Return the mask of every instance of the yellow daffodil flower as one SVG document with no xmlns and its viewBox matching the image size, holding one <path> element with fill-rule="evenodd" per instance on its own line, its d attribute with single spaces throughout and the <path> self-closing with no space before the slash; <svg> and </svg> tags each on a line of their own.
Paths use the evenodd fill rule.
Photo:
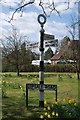
<svg viewBox="0 0 80 120">
<path fill-rule="evenodd" d="M 47 116 L 48 114 L 49 113 L 45 112 L 44 115 Z"/>
<path fill-rule="evenodd" d="M 69 101 L 70 105 L 72 102 L 70 99 Z"/>
<path fill-rule="evenodd" d="M 48 105 L 47 109 L 50 110 L 50 107 Z"/>
<path fill-rule="evenodd" d="M 20 89 L 22 89 L 22 86 L 20 86 Z"/>
<path fill-rule="evenodd" d="M 66 102 L 66 99 L 64 97 L 63 102 Z"/>
<path fill-rule="evenodd" d="M 52 116 L 56 115 L 55 114 L 55 112 L 52 112 Z"/>
<path fill-rule="evenodd" d="M 43 119 L 45 117 L 42 115 L 40 115 L 40 118 Z"/>
<path fill-rule="evenodd" d="M 58 113 L 56 113 L 56 117 L 58 117 Z"/>
<path fill-rule="evenodd" d="M 50 114 L 49 113 L 47 117 L 50 118 L 51 118 Z"/>
<path fill-rule="evenodd" d="M 44 108 L 44 111 L 46 111 L 46 108 Z"/>
<path fill-rule="evenodd" d="M 76 104 L 78 103 L 74 103 L 74 106 L 78 105 Z"/>
<path fill-rule="evenodd" d="M 58 103 L 59 102 L 55 102 L 56 106 Z"/>
<path fill-rule="evenodd" d="M 46 100 L 45 102 L 44 100 L 44 104 L 47 104 Z"/>
</svg>

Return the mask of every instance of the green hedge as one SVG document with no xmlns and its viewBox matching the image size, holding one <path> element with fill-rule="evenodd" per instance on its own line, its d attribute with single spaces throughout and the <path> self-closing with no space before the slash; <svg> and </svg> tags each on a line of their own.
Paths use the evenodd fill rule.
<svg viewBox="0 0 80 120">
<path fill-rule="evenodd" d="M 49 65 L 44 65 L 44 71 L 47 72 L 76 72 L 76 67 L 75 67 L 71 64 L 57 64 L 53 65 L 47 64 Z M 26 67 L 24 68 L 20 68 L 20 72 L 39 72 L 39 66 L 30 65 L 26 65 Z M 8 72 L 6 71 L 11 72 L 9 71 L 13 72 L 16 72 L 16 68 L 14 66 L 10 67 L 12 66 L 5 66 L 7 67 L 3 67 L 3 72 Z"/>
<path fill-rule="evenodd" d="M 76 72 L 76 71 L 75 67 L 71 64 L 57 64 L 53 65 L 45 65 L 45 66 L 44 69 L 45 67 L 45 72 Z"/>
</svg>

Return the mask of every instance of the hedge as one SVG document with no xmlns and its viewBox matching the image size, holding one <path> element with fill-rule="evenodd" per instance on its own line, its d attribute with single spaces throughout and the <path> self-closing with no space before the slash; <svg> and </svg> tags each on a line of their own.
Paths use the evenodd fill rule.
<svg viewBox="0 0 80 120">
<path fill-rule="evenodd" d="M 75 67 L 71 64 L 54 64 L 56 65 L 46 64 L 48 65 L 44 65 L 44 71 L 47 72 L 76 72 L 76 67 Z M 39 72 L 39 66 L 29 65 L 28 64 L 24 70 L 24 68 L 20 68 L 20 72 Z M 2 71 L 4 72 L 8 72 L 6 71 L 11 72 L 16 72 L 16 69 L 13 65 L 12 67 L 10 66 L 6 67 L 3 67 Z"/>
<path fill-rule="evenodd" d="M 76 68 L 71 64 L 56 64 L 54 65 L 45 65 L 45 66 L 44 69 L 45 67 L 45 72 L 76 72 Z"/>
</svg>

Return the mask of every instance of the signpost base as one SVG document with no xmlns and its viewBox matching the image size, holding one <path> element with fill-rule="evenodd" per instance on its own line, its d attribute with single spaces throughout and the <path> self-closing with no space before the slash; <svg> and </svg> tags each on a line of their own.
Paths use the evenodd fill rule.
<svg viewBox="0 0 80 120">
<path fill-rule="evenodd" d="M 28 89 L 33 89 L 34 90 L 36 89 L 36 90 L 39 90 L 39 91 L 44 91 L 44 90 L 52 90 L 55 91 L 56 102 L 57 101 L 57 85 L 52 85 L 52 84 L 44 84 L 44 85 L 43 84 L 42 85 L 41 84 L 26 84 L 26 106 L 28 108 Z M 42 108 L 44 107 L 44 99 L 42 99 L 42 98 L 44 98 L 44 97 L 41 98 L 40 96 L 41 99 L 39 99 L 39 107 Z M 41 95 L 42 97 L 43 95 Z M 42 93 L 42 94 L 44 94 Z"/>
<path fill-rule="evenodd" d="M 44 101 L 39 101 L 39 106 L 40 108 L 44 108 Z"/>
</svg>

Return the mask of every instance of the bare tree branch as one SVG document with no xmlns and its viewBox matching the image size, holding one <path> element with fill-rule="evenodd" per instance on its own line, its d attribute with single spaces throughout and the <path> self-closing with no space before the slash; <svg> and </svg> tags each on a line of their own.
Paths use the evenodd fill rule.
<svg viewBox="0 0 80 120">
<path fill-rule="evenodd" d="M 35 3 L 33 2 L 29 2 L 17 8 L 16 9 L 13 13 L 9 22 L 11 22 L 12 21 L 14 16 L 17 11 L 21 11 L 22 9 L 23 8 L 28 5 L 31 4 Z"/>
<path fill-rule="evenodd" d="M 62 3 L 66 4 L 67 8 L 66 8 L 61 11 L 65 11 L 69 9 L 70 9 L 70 3 L 73 1 L 69 0 L 68 0 L 64 2 L 54 2 L 54 0 L 52 0 L 52 2 L 49 0 L 46 1 L 48 2 L 41 0 L 39 0 L 39 5 L 41 8 L 43 12 L 43 15 L 44 13 L 46 17 L 50 16 L 53 11 L 55 11 L 60 17 L 60 12 L 62 12 L 58 10 L 57 7 L 62 4 L 64 4 Z M 27 6 L 28 5 L 32 4 L 36 1 L 34 0 L 30 0 L 29 2 L 25 3 L 25 0 L 21 0 L 21 1 L 18 8 L 16 8 L 11 17 L 9 21 L 7 22 L 11 22 L 13 20 L 15 13 L 19 11 L 20 13 L 21 11 L 21 18 L 23 13 L 23 8 Z M 49 11 L 49 15 L 47 15 L 47 11 L 46 13 L 47 8 Z"/>
<path fill-rule="evenodd" d="M 56 11 L 60 17 L 60 12 L 56 9 L 55 4 L 56 3 L 52 2 L 52 7 L 54 8 L 51 8 L 50 14 L 54 11 Z"/>
<path fill-rule="evenodd" d="M 42 2 L 40 1 L 39 5 L 42 9 L 44 14 L 45 14 L 46 17 L 47 15 L 44 9 Z"/>
<path fill-rule="evenodd" d="M 67 3 L 67 8 L 65 10 L 71 9 L 70 8 L 70 0 L 69 0 L 65 3 Z"/>
</svg>

